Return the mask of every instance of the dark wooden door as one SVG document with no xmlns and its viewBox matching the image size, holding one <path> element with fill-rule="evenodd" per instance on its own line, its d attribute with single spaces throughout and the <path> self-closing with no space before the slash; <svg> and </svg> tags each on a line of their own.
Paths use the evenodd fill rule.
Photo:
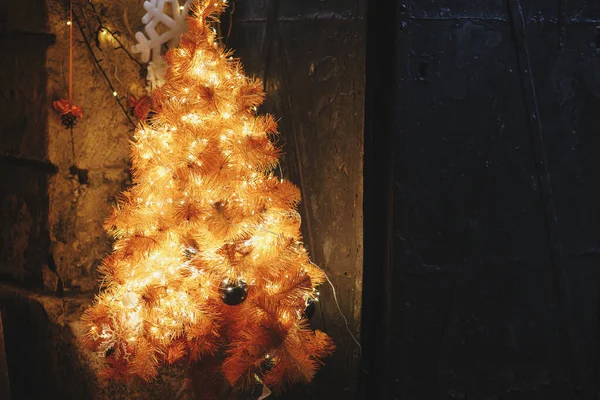
<svg viewBox="0 0 600 400">
<path fill-rule="evenodd" d="M 396 3 L 396 128 L 393 140 L 393 246 L 389 375 L 390 398 L 409 400 L 483 399 L 506 400 L 597 399 L 600 394 L 600 319 L 600 2 L 584 0 L 495 0 L 487 1 L 401 0 Z"/>
</svg>

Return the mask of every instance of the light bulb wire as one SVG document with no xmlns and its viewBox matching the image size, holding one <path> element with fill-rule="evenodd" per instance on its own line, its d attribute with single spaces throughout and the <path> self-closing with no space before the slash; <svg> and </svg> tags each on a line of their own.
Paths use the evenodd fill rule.
<svg viewBox="0 0 600 400">
<path fill-rule="evenodd" d="M 345 328 L 353 340 L 359 348 L 359 355 L 362 355 L 362 347 L 359 341 L 352 332 L 350 328 L 349 323 L 347 318 L 341 309 L 338 299 L 335 287 L 326 272 L 322 270 L 332 290 L 333 295 L 336 306 L 339 313 L 343 319 L 345 324 Z M 316 264 L 309 260 L 312 265 L 320 269 Z"/>
</svg>

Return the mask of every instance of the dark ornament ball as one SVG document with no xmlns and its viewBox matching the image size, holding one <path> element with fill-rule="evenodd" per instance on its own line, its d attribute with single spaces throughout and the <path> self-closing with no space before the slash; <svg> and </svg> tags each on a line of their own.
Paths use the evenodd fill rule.
<svg viewBox="0 0 600 400">
<path fill-rule="evenodd" d="M 114 347 L 112 347 L 108 349 L 105 353 L 105 357 L 107 358 L 113 355 L 116 351 Z"/>
<path fill-rule="evenodd" d="M 72 128 L 76 125 L 77 121 L 77 117 L 73 115 L 73 114 L 69 112 L 70 113 L 65 114 L 60 117 L 61 121 L 61 122 L 66 129 L 70 129 Z"/>
<path fill-rule="evenodd" d="M 316 309 L 316 303 L 314 299 L 310 298 L 306 300 L 306 307 L 304 311 L 304 315 L 306 319 L 310 319 L 314 316 Z"/>
<path fill-rule="evenodd" d="M 226 305 L 233 306 L 241 304 L 247 297 L 248 293 L 248 286 L 243 280 L 233 281 L 224 280 L 220 287 L 221 299 Z"/>
</svg>

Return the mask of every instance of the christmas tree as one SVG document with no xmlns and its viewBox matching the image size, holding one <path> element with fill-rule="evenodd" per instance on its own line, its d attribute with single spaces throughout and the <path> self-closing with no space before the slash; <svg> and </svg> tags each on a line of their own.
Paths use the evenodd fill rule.
<svg viewBox="0 0 600 400">
<path fill-rule="evenodd" d="M 327 334 L 310 329 L 306 309 L 318 295 L 316 287 L 325 281 L 324 273 L 312 263 L 301 241 L 300 218 L 296 208 L 301 196 L 297 187 L 273 173 L 281 153 L 274 143 L 278 128 L 272 116 L 255 114 L 264 97 L 261 81 L 245 77 L 239 61 L 219 44 L 212 25 L 226 6 L 226 1 L 202 1 L 196 4 L 178 48 L 166 53 L 168 68 L 164 84 L 153 91 L 153 118 L 137 127 L 132 144 L 132 167 L 134 184 L 120 196 L 118 204 L 106 223 L 106 228 L 115 238 L 113 253 L 102 262 L 103 290 L 83 317 L 88 329 L 84 341 L 86 346 L 106 356 L 105 377 L 153 379 L 161 365 L 185 362 L 207 369 L 200 374 L 215 383 L 214 376 L 223 376 L 234 388 L 249 389 L 259 381 L 277 392 L 291 384 L 311 381 L 324 356 L 333 350 L 333 343 Z"/>
</svg>

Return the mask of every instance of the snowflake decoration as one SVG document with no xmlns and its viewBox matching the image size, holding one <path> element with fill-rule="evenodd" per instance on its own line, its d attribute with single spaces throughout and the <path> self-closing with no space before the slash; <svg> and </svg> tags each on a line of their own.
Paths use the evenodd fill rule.
<svg viewBox="0 0 600 400">
<path fill-rule="evenodd" d="M 161 52 L 163 45 L 170 47 L 176 46 L 182 33 L 184 32 L 187 26 L 186 20 L 192 0 L 185 0 L 184 4 L 180 5 L 178 0 L 149 0 L 144 2 L 143 6 L 147 13 L 142 18 L 142 22 L 145 26 L 146 35 L 142 32 L 138 32 L 134 35 L 138 43 L 132 47 L 132 52 L 139 53 L 143 62 L 149 62 L 148 71 L 148 79 L 154 87 L 162 83 L 166 69 L 166 62 L 163 60 Z M 157 31 L 157 27 L 162 24 L 166 29 L 161 35 Z M 165 12 L 165 5 L 171 5 L 171 15 Z"/>
<path fill-rule="evenodd" d="M 129 361 L 132 355 L 128 348 L 128 339 L 132 332 L 126 332 L 125 330 L 116 328 L 118 326 L 114 314 L 111 318 L 113 325 L 103 324 L 102 327 L 101 333 L 95 336 L 101 338 L 106 341 L 99 346 L 98 351 L 99 355 L 105 356 L 108 351 L 113 349 L 117 358 L 123 358 Z"/>
</svg>

